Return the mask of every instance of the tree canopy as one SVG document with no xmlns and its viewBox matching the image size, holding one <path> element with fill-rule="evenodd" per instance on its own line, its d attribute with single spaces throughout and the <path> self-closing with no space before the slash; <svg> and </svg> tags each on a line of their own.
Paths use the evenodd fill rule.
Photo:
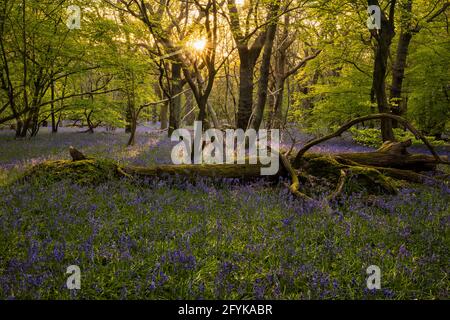
<svg viewBox="0 0 450 320">
<path fill-rule="evenodd" d="M 90 133 L 98 126 L 119 127 L 124 125 L 131 134 L 129 144 L 133 143 L 136 124 L 142 121 L 159 121 L 162 129 L 168 128 L 169 134 L 179 127 L 191 125 L 194 119 L 202 121 L 205 127 L 270 128 L 285 128 L 292 125 L 316 132 L 327 131 L 353 118 L 380 111 L 406 117 L 426 134 L 441 137 L 449 128 L 449 69 L 448 12 L 449 4 L 446 0 L 428 1 L 417 0 L 385 1 L 235 0 L 153 1 L 120 0 L 72 1 L 49 0 L 36 2 L 20 0 L 3 0 L 0 9 L 0 43 L 1 57 L 0 124 L 14 127 L 17 137 L 35 136 L 41 126 L 51 124 L 55 133 L 62 120 L 85 126 Z M 378 5 L 381 11 L 381 30 L 368 30 L 368 5 Z M 385 118 L 380 128 L 383 140 L 392 140 L 397 123 Z M 363 124 L 373 127 L 377 124 Z"/>
</svg>

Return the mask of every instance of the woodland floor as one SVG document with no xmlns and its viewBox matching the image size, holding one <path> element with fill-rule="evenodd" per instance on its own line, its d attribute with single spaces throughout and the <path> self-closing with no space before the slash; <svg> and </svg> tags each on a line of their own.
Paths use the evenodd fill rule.
<svg viewBox="0 0 450 320">
<path fill-rule="evenodd" d="M 123 131 L 88 134 L 76 133 L 79 129 L 62 128 L 60 133 L 53 135 L 44 129 L 34 140 L 14 140 L 10 131 L 0 131 L 0 299 L 48 298 L 65 299 L 97 298 L 148 299 L 214 299 L 421 299 L 449 299 L 450 193 L 448 186 L 405 185 L 396 196 L 367 196 L 364 191 L 346 195 L 331 204 L 334 213 L 327 213 L 319 206 L 294 199 L 282 182 L 277 187 L 259 182 L 239 183 L 233 180 L 223 181 L 200 180 L 194 185 L 186 181 L 149 181 L 139 184 L 123 180 L 111 180 L 96 186 L 75 184 L 69 181 L 51 183 L 41 179 L 13 184 L 9 183 L 28 167 L 46 160 L 69 159 L 68 148 L 71 144 L 89 156 L 115 159 L 124 164 L 145 165 L 169 162 L 172 143 L 151 126 L 138 129 L 137 145 L 133 147 L 125 147 L 128 136 Z M 331 140 L 311 150 L 323 153 L 372 151 L 372 149 L 357 145 L 348 137 Z M 66 267 L 74 264 L 80 266 L 82 274 L 81 291 L 69 291 L 66 287 Z M 381 291 L 371 291 L 366 288 L 366 267 L 377 264 L 381 269 Z M 313 192 L 318 200 L 330 191 L 317 185 Z M 440 154 L 450 155 L 449 149 L 438 149 Z M 300 141 L 306 141 L 310 137 L 299 133 Z M 421 147 L 411 150 L 426 153 Z"/>
</svg>

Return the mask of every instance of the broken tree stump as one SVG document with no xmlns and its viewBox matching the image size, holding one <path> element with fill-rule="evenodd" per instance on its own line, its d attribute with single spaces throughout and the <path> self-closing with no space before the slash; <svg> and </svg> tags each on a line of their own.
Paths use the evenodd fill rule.
<svg viewBox="0 0 450 320">
<path fill-rule="evenodd" d="M 69 152 L 72 158 L 72 161 L 77 161 L 86 160 L 87 158 L 83 153 L 71 146 L 69 148 Z"/>
</svg>

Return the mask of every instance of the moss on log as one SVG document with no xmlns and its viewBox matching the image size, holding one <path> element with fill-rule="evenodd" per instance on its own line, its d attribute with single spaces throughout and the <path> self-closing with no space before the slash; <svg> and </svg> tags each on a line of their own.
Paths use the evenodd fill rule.
<svg viewBox="0 0 450 320">
<path fill-rule="evenodd" d="M 155 165 L 147 167 L 143 167 L 127 166 L 123 168 L 124 172 L 132 176 L 139 177 L 154 177 L 179 176 L 183 176 L 189 178 L 201 177 L 218 178 L 229 178 L 252 179 L 265 176 L 261 176 L 261 170 L 262 166 L 259 164 L 203 164 L 199 165 Z M 268 178 L 275 177 L 273 176 L 266 176 Z"/>
<path fill-rule="evenodd" d="M 51 161 L 47 161 L 37 165 L 26 171 L 18 180 L 28 180 L 34 178 L 45 178 L 47 181 L 52 182 L 67 179 L 79 184 L 97 184 L 102 183 L 112 178 L 122 176 L 118 170 L 119 166 L 114 162 L 109 160 L 99 159 L 84 159 L 86 160 L 75 161 L 63 160 Z"/>
<path fill-rule="evenodd" d="M 156 165 L 147 167 L 121 166 L 110 160 L 87 159 L 78 161 L 48 161 L 33 167 L 24 174 L 23 179 L 44 178 L 49 182 L 67 179 L 79 184 L 98 184 L 113 178 L 123 177 L 130 178 L 163 178 L 171 176 L 180 176 L 194 181 L 197 177 L 222 178 L 237 178 L 243 180 L 265 179 L 276 180 L 281 176 L 290 176 L 282 164 L 278 174 L 273 176 L 261 176 L 261 165 L 253 165 L 249 164 L 241 165 Z M 354 166 L 342 164 L 332 157 L 309 155 L 305 156 L 306 165 L 303 169 L 305 174 L 299 174 L 303 179 L 306 174 L 328 179 L 333 183 L 337 183 L 342 169 L 346 170 L 354 185 L 352 190 L 367 189 L 372 193 L 396 193 L 395 186 L 381 172 L 375 169 L 359 166 Z"/>
<path fill-rule="evenodd" d="M 348 177 L 347 180 L 351 180 L 354 182 L 348 183 L 351 191 L 358 191 L 363 188 L 367 189 L 370 193 L 382 193 L 395 194 L 398 192 L 394 182 L 383 174 L 377 169 L 356 164 L 354 165 L 350 165 L 341 163 L 334 157 L 315 154 L 305 154 L 300 162 L 300 170 L 302 170 L 313 176 L 324 178 L 338 185 L 343 169 Z"/>
<path fill-rule="evenodd" d="M 435 170 L 437 164 L 434 157 L 425 155 L 415 154 L 407 154 L 407 155 L 384 152 L 380 152 L 376 152 L 337 154 L 336 156 L 347 159 L 360 164 L 368 166 L 381 167 L 394 168 L 406 170 L 412 170 L 418 172 Z"/>
<path fill-rule="evenodd" d="M 129 179 L 150 178 L 163 178 L 171 176 L 178 176 L 194 181 L 197 177 L 220 178 L 235 178 L 243 180 L 267 179 L 276 180 L 281 176 L 292 178 L 291 192 L 302 194 L 304 199 L 314 195 L 304 188 L 300 192 L 301 187 L 308 184 L 313 179 L 325 179 L 329 182 L 337 185 L 337 189 L 330 197 L 334 198 L 343 192 L 349 192 L 366 190 L 370 193 L 375 194 L 387 193 L 396 194 L 400 179 L 416 183 L 423 183 L 434 179 L 409 170 L 405 170 L 389 167 L 395 159 L 385 163 L 379 157 L 371 162 L 374 153 L 356 154 L 329 155 L 306 153 L 299 160 L 297 169 L 291 165 L 293 159 L 288 159 L 280 154 L 280 170 L 275 176 L 261 176 L 261 164 L 239 164 L 169 165 L 154 165 L 146 167 L 126 166 L 120 166 L 115 161 L 89 158 L 70 161 L 65 160 L 55 161 L 48 161 L 33 167 L 24 174 L 21 179 L 27 179 L 43 177 L 50 182 L 65 179 L 69 179 L 78 184 L 98 184 L 113 178 L 124 177 Z M 404 156 L 415 157 L 406 152 L 407 143 L 391 143 L 383 145 L 384 150 L 377 152 L 385 155 L 394 157 Z M 375 165 L 367 165 L 371 163 Z"/>
<path fill-rule="evenodd" d="M 128 166 L 120 166 L 115 162 L 110 160 L 89 158 L 84 160 L 74 161 L 65 160 L 47 161 L 32 167 L 21 176 L 18 180 L 28 180 L 34 178 L 44 178 L 51 182 L 67 179 L 80 184 L 95 184 L 104 182 L 112 178 L 118 178 L 122 177 L 131 178 L 162 178 L 170 176 L 181 176 L 190 179 L 194 179 L 197 177 L 220 178 L 234 178 L 246 180 L 261 178 L 274 179 L 283 174 L 282 168 L 279 174 L 272 176 L 261 176 L 261 170 L 262 166 L 260 164 L 226 165 L 219 165 L 215 164 L 207 165 L 154 165 L 146 167 Z"/>
</svg>

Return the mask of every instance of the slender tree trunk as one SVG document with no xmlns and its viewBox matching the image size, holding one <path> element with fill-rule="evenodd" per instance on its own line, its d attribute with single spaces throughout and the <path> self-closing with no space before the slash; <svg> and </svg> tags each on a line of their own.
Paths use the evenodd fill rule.
<svg viewBox="0 0 450 320">
<path fill-rule="evenodd" d="M 272 128 L 273 122 L 273 114 L 275 102 L 275 80 L 273 75 L 269 80 L 269 84 L 268 87 L 270 92 L 267 99 L 268 99 L 268 105 L 270 108 L 267 118 L 267 125 L 266 125 L 268 129 Z"/>
<path fill-rule="evenodd" d="M 21 131 L 22 133 L 23 121 L 21 119 L 17 119 L 16 122 L 15 136 L 18 137 L 20 137 Z"/>
<path fill-rule="evenodd" d="M 156 124 L 158 120 L 158 105 L 155 104 L 152 108 L 152 114 L 151 118 L 152 124 Z M 154 87 L 154 91 L 158 96 L 160 95 L 160 91 L 159 84 L 156 82 L 155 81 Z"/>
<path fill-rule="evenodd" d="M 292 104 L 292 96 L 291 83 L 290 78 L 287 78 L 286 80 L 287 94 L 287 104 L 282 124 L 283 127 L 287 125 L 289 112 Z"/>
<path fill-rule="evenodd" d="M 213 124 L 214 128 L 220 129 L 221 126 L 216 113 L 214 109 L 211 104 L 212 103 L 207 102 L 207 109 L 209 117 L 211 120 Z"/>
<path fill-rule="evenodd" d="M 90 111 L 88 115 L 86 112 L 86 119 L 88 127 L 87 133 L 88 132 L 92 134 L 94 133 L 94 126 L 91 120 L 92 111 Z"/>
<path fill-rule="evenodd" d="M 412 0 L 408 0 L 403 7 L 402 16 L 402 28 L 398 43 L 397 51 L 392 73 L 392 81 L 390 95 L 391 110 L 394 115 L 402 116 L 406 110 L 406 104 L 402 96 L 403 81 L 405 76 L 405 72 L 409 48 L 413 35 L 411 31 L 411 22 Z M 395 128 L 399 127 L 397 121 L 392 121 L 393 127 Z"/>
<path fill-rule="evenodd" d="M 274 100 L 273 113 L 272 124 L 272 128 L 280 128 L 282 121 L 282 110 L 284 94 L 285 80 L 284 78 L 280 79 L 276 80 L 275 92 L 276 92 Z"/>
<path fill-rule="evenodd" d="M 172 132 L 180 127 L 181 113 L 181 97 L 180 93 L 182 92 L 181 75 L 181 65 L 177 63 L 172 63 L 172 80 L 173 82 L 171 95 L 174 98 L 170 99 L 169 108 L 169 133 L 168 131 L 169 137 L 172 133 Z"/>
<path fill-rule="evenodd" d="M 137 116 L 135 115 L 133 115 L 130 126 L 130 135 L 129 139 L 127 143 L 127 146 L 133 146 L 135 143 L 135 138 L 137 126 Z"/>
<path fill-rule="evenodd" d="M 163 130 L 167 129 L 168 119 L 168 101 L 167 101 L 163 103 L 162 102 L 159 113 L 160 129 Z M 161 84 L 157 84 L 159 85 L 155 85 L 155 91 L 160 100 L 164 99 L 165 95 L 163 93 L 161 88 Z"/>
<path fill-rule="evenodd" d="M 392 1 L 390 7 L 389 20 L 383 12 L 381 20 L 382 21 L 381 28 L 377 33 L 376 37 L 377 43 L 375 51 L 375 59 L 373 75 L 373 85 L 379 112 L 382 113 L 389 113 L 390 109 L 386 92 L 386 80 L 387 64 L 391 43 L 395 35 L 393 18 L 394 8 L 397 1 Z M 381 132 L 383 141 L 395 141 L 395 137 L 392 128 L 392 123 L 391 119 L 381 119 Z M 376 4 L 374 5 L 379 5 L 378 1 L 374 1 L 368 0 L 369 5 Z"/>
<path fill-rule="evenodd" d="M 207 99 L 209 99 L 205 96 L 201 96 L 200 99 L 197 100 L 197 104 L 199 108 L 199 112 L 198 114 L 197 121 L 198 121 L 202 122 L 203 128 L 203 130 L 206 130 L 210 128 L 210 125 L 208 121 L 207 123 L 207 117 L 208 103 Z"/>
<path fill-rule="evenodd" d="M 126 120 L 125 133 L 131 133 L 132 127 L 132 112 L 130 102 L 129 96 L 128 99 L 126 113 Z"/>
<path fill-rule="evenodd" d="M 276 61 L 275 70 L 275 88 L 274 97 L 273 108 L 271 112 L 271 128 L 280 128 L 281 123 L 282 119 L 282 106 L 283 102 L 284 90 L 286 66 L 287 57 L 286 50 L 280 50 L 277 57 Z"/>
<path fill-rule="evenodd" d="M 236 122 L 237 128 L 247 129 L 252 112 L 253 104 L 254 78 L 254 70 L 256 62 L 251 56 L 248 49 L 246 50 L 242 50 L 239 52 L 240 58 L 240 71 L 239 98 L 237 116 Z"/>
<path fill-rule="evenodd" d="M 54 81 L 52 78 L 51 83 L 51 97 L 52 101 L 51 106 L 51 117 L 52 129 L 52 133 L 57 133 L 58 129 L 56 122 L 56 118 L 54 108 L 54 102 L 53 102 L 55 98 L 55 88 Z"/>
<path fill-rule="evenodd" d="M 169 104 L 170 103 L 166 102 L 161 105 L 160 114 L 160 129 L 163 130 L 168 128 L 168 114 Z"/>
<path fill-rule="evenodd" d="M 268 91 L 268 86 L 270 70 L 270 66 L 273 47 L 278 24 L 276 20 L 273 23 L 269 25 L 264 46 L 264 50 L 260 70 L 260 77 L 258 82 L 258 86 L 257 101 L 252 121 L 252 126 L 255 130 L 259 130 L 261 123 L 263 119 L 265 107 L 267 99 Z M 277 8 L 274 12 L 278 12 Z"/>
<path fill-rule="evenodd" d="M 22 52 L 23 63 L 23 107 L 28 109 L 27 79 L 28 78 L 27 71 L 27 50 L 26 27 L 26 1 L 22 0 L 22 14 L 23 32 L 22 36 L 23 46 L 23 54 Z M 26 117 L 28 118 L 23 122 L 23 126 L 21 127 L 21 131 L 18 132 L 20 137 L 25 137 L 27 133 L 30 121 L 30 117 Z"/>
<path fill-rule="evenodd" d="M 392 113 L 396 115 L 402 116 L 406 110 L 405 106 L 405 102 L 402 96 L 403 82 L 405 76 L 405 72 L 408 53 L 409 47 L 412 37 L 412 33 L 406 32 L 408 33 L 402 33 L 399 40 L 396 60 L 393 68 L 392 81 L 390 96 Z M 392 121 L 394 128 L 398 127 L 398 123 L 396 121 Z"/>
<path fill-rule="evenodd" d="M 193 94 L 191 90 L 187 90 L 185 94 L 185 101 L 186 99 L 185 105 L 185 109 L 184 113 L 185 117 L 185 121 L 186 125 L 190 126 L 193 125 L 193 124 L 195 120 L 195 111 L 193 111 L 194 105 L 194 99 Z"/>
</svg>

